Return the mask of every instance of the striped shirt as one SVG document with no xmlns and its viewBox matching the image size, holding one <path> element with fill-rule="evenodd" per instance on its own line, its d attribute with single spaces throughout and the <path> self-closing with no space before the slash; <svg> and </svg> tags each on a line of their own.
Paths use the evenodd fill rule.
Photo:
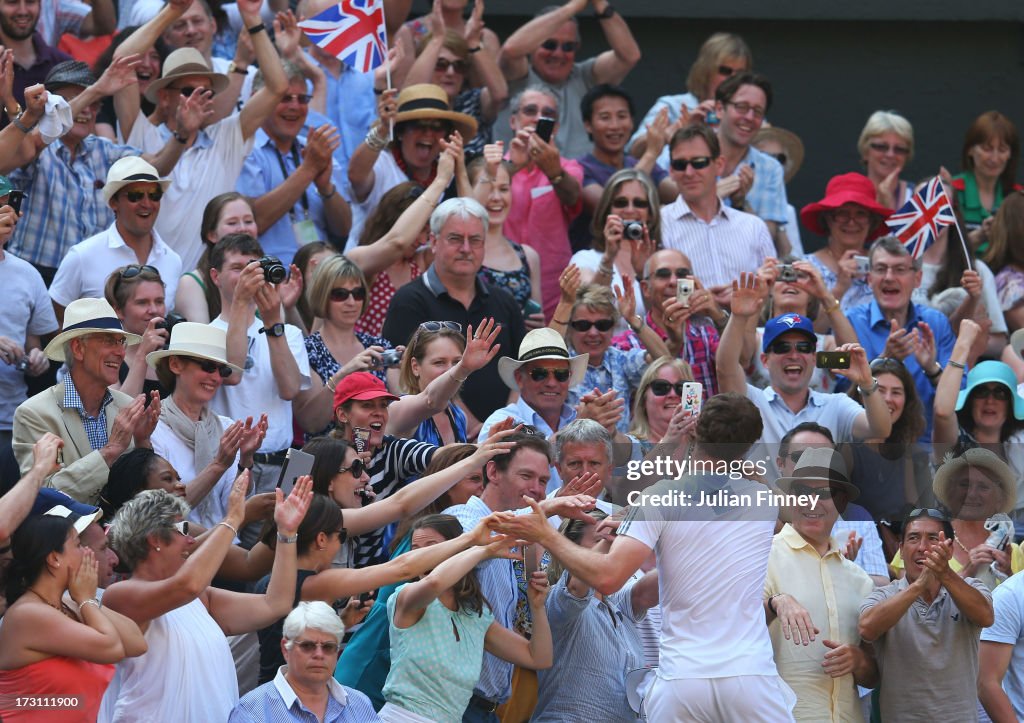
<svg viewBox="0 0 1024 723">
<path fill-rule="evenodd" d="M 229 723 L 290 723 L 294 721 L 313 723 L 364 723 L 379 723 L 379 719 L 366 695 L 356 690 L 343 686 L 332 678 L 327 679 L 328 696 L 326 709 L 322 719 L 303 704 L 285 677 L 287 666 L 281 666 L 275 679 L 260 686 L 242 697 L 228 718 Z"/>
<path fill-rule="evenodd" d="M 756 272 L 766 257 L 775 255 L 775 249 L 765 223 L 753 214 L 738 211 L 719 204 L 719 209 L 709 223 L 704 221 L 692 212 L 681 195 L 677 200 L 663 207 L 661 212 L 662 242 L 664 248 L 679 250 L 688 256 L 694 273 L 706 287 L 724 286 L 739 278 L 741 272 Z"/>
<path fill-rule="evenodd" d="M 105 446 L 108 441 L 107 421 L 105 411 L 107 407 L 113 400 L 110 390 L 106 390 L 100 405 L 100 410 L 97 416 L 93 417 L 86 412 L 84 405 L 70 375 L 64 379 L 65 389 L 63 404 L 64 409 L 72 408 L 78 411 L 84 427 L 92 450 L 98 450 Z"/>
</svg>

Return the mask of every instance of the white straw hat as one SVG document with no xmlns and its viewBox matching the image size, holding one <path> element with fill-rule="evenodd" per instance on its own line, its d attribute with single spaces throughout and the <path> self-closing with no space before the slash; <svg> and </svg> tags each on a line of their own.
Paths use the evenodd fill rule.
<svg viewBox="0 0 1024 723">
<path fill-rule="evenodd" d="M 226 332 L 222 329 L 204 324 L 192 322 L 179 322 L 172 327 L 169 348 L 149 353 L 146 358 L 147 364 L 154 368 L 159 360 L 172 356 L 184 356 L 212 361 L 229 367 L 237 373 L 242 373 L 242 369 L 226 361 Z"/>
<path fill-rule="evenodd" d="M 66 361 L 64 353 L 64 344 L 74 338 L 99 333 L 111 333 L 125 336 L 128 347 L 137 344 L 142 340 L 138 335 L 125 332 L 122 323 L 111 306 L 105 299 L 83 298 L 71 302 L 65 310 L 63 330 L 49 342 L 44 351 L 49 359 L 62 362 Z"/>
<path fill-rule="evenodd" d="M 562 336 L 550 328 L 544 327 L 532 330 L 526 334 L 520 346 L 518 359 L 504 356 L 499 359 L 498 372 L 503 381 L 512 389 L 518 388 L 515 378 L 515 371 L 528 362 L 539 360 L 563 360 L 569 362 L 571 371 L 569 383 L 570 388 L 582 384 L 590 355 L 586 353 L 570 357 L 566 344 Z"/>
</svg>

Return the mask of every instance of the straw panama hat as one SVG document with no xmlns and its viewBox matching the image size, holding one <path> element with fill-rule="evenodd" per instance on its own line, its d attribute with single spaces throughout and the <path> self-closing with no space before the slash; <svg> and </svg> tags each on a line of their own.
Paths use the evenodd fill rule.
<svg viewBox="0 0 1024 723">
<path fill-rule="evenodd" d="M 960 513 L 952 508 L 953 488 L 960 478 L 972 467 L 982 470 L 984 475 L 1000 486 L 1003 494 L 1002 504 L 994 511 L 1008 513 L 1016 508 L 1017 484 L 1015 475 L 1009 466 L 993 452 L 984 448 L 967 449 L 962 455 L 951 459 L 947 458 L 935 473 L 933 480 L 933 490 L 938 501 L 955 515 Z"/>
<path fill-rule="evenodd" d="M 846 491 L 848 501 L 852 501 L 859 497 L 859 488 L 850 481 L 845 462 L 841 454 L 834 449 L 826 447 L 806 449 L 801 455 L 792 476 L 778 478 L 777 483 L 782 492 L 789 493 L 793 484 L 808 481 L 822 481 L 827 482 L 831 485 L 840 487 Z"/>
<path fill-rule="evenodd" d="M 113 163 L 108 171 L 106 183 L 103 188 L 104 199 L 108 202 L 121 188 L 134 183 L 158 183 L 164 192 L 171 185 L 171 178 L 160 178 L 158 171 L 150 164 L 139 156 L 126 156 Z"/>
<path fill-rule="evenodd" d="M 518 360 L 504 355 L 498 360 L 498 374 L 510 389 L 519 389 L 515 377 L 515 371 L 528 362 L 539 360 L 563 360 L 569 362 L 571 373 L 569 384 L 570 388 L 582 384 L 590 354 L 586 353 L 570 357 L 566 344 L 562 336 L 552 329 L 545 327 L 528 332 L 521 343 Z"/>
<path fill-rule="evenodd" d="M 477 133 L 477 121 L 471 116 L 463 113 L 452 111 L 448 101 L 448 95 L 441 87 L 433 84 L 424 83 L 411 85 L 401 90 L 397 98 L 397 113 L 395 117 L 395 124 L 423 119 L 438 119 L 450 121 L 462 136 L 464 142 L 468 143 Z"/>
<path fill-rule="evenodd" d="M 147 364 L 154 369 L 161 359 L 172 356 L 182 356 L 207 360 L 230 367 L 233 371 L 240 374 L 243 370 L 239 367 L 229 363 L 226 359 L 226 332 L 222 329 L 204 324 L 192 322 L 181 322 L 173 326 L 169 345 L 167 349 L 151 352 L 146 357 Z"/>
<path fill-rule="evenodd" d="M 142 338 L 138 335 L 125 332 L 122 323 L 106 299 L 83 298 L 72 302 L 65 308 L 63 329 L 45 348 L 44 353 L 51 360 L 65 362 L 64 344 L 75 338 L 98 333 L 111 333 L 125 337 L 128 346 L 138 344 Z"/>
<path fill-rule="evenodd" d="M 804 146 L 799 136 L 788 130 L 776 126 L 762 128 L 754 137 L 753 144 L 756 148 L 759 141 L 774 141 L 783 147 L 786 157 L 786 161 L 783 165 L 784 171 L 784 183 L 788 184 L 799 170 L 803 163 L 805 152 Z"/>
<path fill-rule="evenodd" d="M 190 47 L 184 47 L 174 51 L 165 59 L 161 78 L 152 82 L 145 92 L 145 97 L 152 102 L 157 102 L 157 94 L 159 90 L 165 87 L 178 78 L 192 76 L 207 76 L 211 81 L 214 92 L 218 93 L 226 89 L 230 82 L 226 75 L 213 71 L 199 51 Z"/>
</svg>

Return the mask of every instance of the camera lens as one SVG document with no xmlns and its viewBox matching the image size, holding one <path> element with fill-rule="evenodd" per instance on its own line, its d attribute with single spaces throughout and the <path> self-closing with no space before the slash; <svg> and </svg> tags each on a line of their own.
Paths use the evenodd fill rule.
<svg viewBox="0 0 1024 723">
<path fill-rule="evenodd" d="M 623 227 L 623 237 L 630 240 L 642 240 L 644 233 L 643 224 L 637 221 L 627 221 Z"/>
<path fill-rule="evenodd" d="M 279 284 L 285 280 L 287 275 L 287 271 L 280 259 L 270 256 L 265 256 L 258 261 L 264 272 L 264 278 L 268 283 Z"/>
</svg>

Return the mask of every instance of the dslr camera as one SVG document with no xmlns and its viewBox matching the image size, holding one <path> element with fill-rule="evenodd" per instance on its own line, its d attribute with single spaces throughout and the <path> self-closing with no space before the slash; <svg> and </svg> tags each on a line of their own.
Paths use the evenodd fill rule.
<svg viewBox="0 0 1024 723">
<path fill-rule="evenodd" d="M 260 258 L 257 262 L 263 271 L 265 281 L 276 285 L 282 283 L 287 277 L 287 269 L 277 257 L 267 255 Z"/>
</svg>

